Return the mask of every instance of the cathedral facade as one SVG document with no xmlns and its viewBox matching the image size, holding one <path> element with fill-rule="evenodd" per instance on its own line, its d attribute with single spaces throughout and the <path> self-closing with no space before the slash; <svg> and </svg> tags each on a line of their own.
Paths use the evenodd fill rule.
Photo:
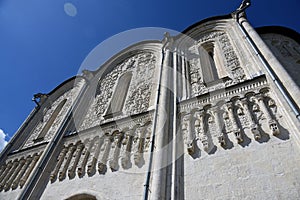
<svg viewBox="0 0 300 200">
<path fill-rule="evenodd" d="M 254 29 L 247 20 L 244 13 L 249 4 L 245 3 L 236 11 L 228 15 L 215 17 L 204 20 L 189 27 L 176 37 L 166 33 L 162 41 L 144 41 L 128 47 L 115 55 L 95 71 L 84 70 L 82 74 L 65 81 L 48 94 L 37 94 L 34 98 L 37 105 L 11 140 L 1 154 L 0 167 L 0 199 L 123 199 L 188 199 L 300 199 L 300 117 L 299 113 L 300 97 L 300 38 L 298 33 L 283 27 L 265 27 Z"/>
</svg>

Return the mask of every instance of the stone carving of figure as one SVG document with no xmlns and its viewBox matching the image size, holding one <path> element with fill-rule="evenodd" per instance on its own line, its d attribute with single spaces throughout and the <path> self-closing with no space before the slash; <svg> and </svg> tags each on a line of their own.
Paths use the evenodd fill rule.
<svg viewBox="0 0 300 200">
<path fill-rule="evenodd" d="M 243 141 L 242 135 L 240 131 L 240 127 L 239 129 L 235 116 L 234 109 L 234 104 L 232 102 L 228 102 L 230 103 L 227 103 L 227 110 L 225 111 L 228 111 L 229 117 L 232 123 L 233 130 L 233 134 L 234 133 L 238 143 L 242 143 Z"/>
<path fill-rule="evenodd" d="M 262 90 L 263 94 L 260 94 L 258 98 L 258 103 L 262 109 L 264 114 L 265 114 L 266 118 L 268 122 L 269 128 L 272 134 L 274 135 L 278 135 L 279 133 L 279 129 L 276 121 L 272 113 L 270 113 L 265 101 L 266 100 L 266 96 L 265 92 L 267 91 L 263 91 Z M 271 107 L 274 107 L 275 101 L 274 104 L 271 100 L 270 105 L 271 103 Z"/>
<path fill-rule="evenodd" d="M 134 157 L 134 161 L 136 165 L 140 165 L 139 164 L 143 158 L 144 147 L 145 139 L 145 127 L 138 127 L 136 133 L 136 137 L 134 139 L 134 150 L 135 152 L 133 156 Z"/>
<path fill-rule="evenodd" d="M 186 143 L 188 152 L 190 155 L 194 153 L 195 149 L 194 147 L 194 143 L 195 137 L 192 131 L 191 132 L 190 123 L 190 114 L 183 116 L 182 121 L 182 133 Z"/>
<path fill-rule="evenodd" d="M 124 138 L 124 133 L 122 132 L 117 132 L 116 134 L 115 132 L 114 139 L 114 150 L 111 160 L 109 162 L 111 169 L 114 171 L 118 169 L 118 163 L 120 152 L 121 147 L 123 138 Z"/>
<path fill-rule="evenodd" d="M 195 114 L 195 124 L 194 122 L 196 136 L 198 137 L 201 142 L 203 146 L 204 151 L 208 151 L 209 149 L 209 145 L 208 138 L 204 131 L 204 121 L 203 123 L 204 118 L 204 114 L 199 111 L 196 111 Z"/>
<path fill-rule="evenodd" d="M 121 164 L 124 169 L 128 168 L 128 166 L 130 161 L 130 157 L 132 146 L 133 138 L 132 134 L 132 130 L 127 130 L 125 133 L 124 138 L 122 142 L 122 149 Z"/>
</svg>

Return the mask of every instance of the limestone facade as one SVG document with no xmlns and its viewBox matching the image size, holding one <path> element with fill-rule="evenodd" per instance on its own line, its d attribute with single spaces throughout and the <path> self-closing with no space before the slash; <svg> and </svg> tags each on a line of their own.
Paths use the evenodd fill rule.
<svg viewBox="0 0 300 200">
<path fill-rule="evenodd" d="M 211 18 L 187 28 L 181 35 L 171 36 L 167 33 L 162 41 L 146 41 L 130 46 L 113 57 L 95 71 L 83 71 L 82 75 L 69 79 L 47 94 L 40 94 L 38 104 L 1 154 L 0 167 L 0 199 L 182 199 L 300 199 L 300 169 L 299 84 L 300 46 L 298 33 L 286 34 L 286 28 L 277 27 L 254 30 L 245 17 L 236 12 L 230 15 Z"/>
</svg>

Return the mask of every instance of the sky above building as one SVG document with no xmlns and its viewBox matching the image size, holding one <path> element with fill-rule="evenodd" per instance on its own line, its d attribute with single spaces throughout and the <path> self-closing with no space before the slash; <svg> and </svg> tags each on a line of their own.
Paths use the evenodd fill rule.
<svg viewBox="0 0 300 200">
<path fill-rule="evenodd" d="M 41 92 L 48 93 L 65 80 L 77 74 L 84 60 L 93 49 L 102 42 L 115 35 L 128 30 L 144 27 L 159 27 L 178 31 L 182 31 L 189 26 L 199 21 L 209 17 L 229 14 L 240 6 L 241 0 L 211 0 L 207 1 L 191 0 L 182 1 L 156 0 L 149 1 L 127 0 L 102 1 L 96 0 L 68 0 L 64 1 L 36 0 L 19 1 L 15 0 L 1 0 L 0 5 L 0 65 L 1 69 L 0 100 L 0 148 L 4 143 L 3 138 L 8 141 L 17 130 L 35 106 L 31 100 L 34 94 Z M 275 25 L 288 27 L 300 33 L 300 14 L 299 10 L 300 0 L 253 0 L 251 7 L 247 9 L 248 20 L 255 27 Z"/>
</svg>

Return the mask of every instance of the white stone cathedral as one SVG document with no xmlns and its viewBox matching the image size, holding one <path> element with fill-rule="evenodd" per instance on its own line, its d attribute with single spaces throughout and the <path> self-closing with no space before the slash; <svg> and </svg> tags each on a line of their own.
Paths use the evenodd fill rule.
<svg viewBox="0 0 300 200">
<path fill-rule="evenodd" d="M 178 200 L 221 199 L 300 199 L 300 125 L 299 121 L 300 89 L 300 35 L 295 31 L 282 27 L 265 27 L 254 29 L 247 20 L 244 12 L 251 2 L 245 1 L 236 11 L 228 15 L 209 18 L 191 26 L 175 37 L 167 33 L 162 41 L 144 41 L 128 47 L 115 55 L 95 71 L 84 70 L 82 75 L 74 77 L 62 83 L 49 93 L 35 95 L 36 106 L 3 151 L 0 158 L 0 199 L 60 199 L 77 200 L 86 199 L 109 200 L 114 199 L 127 200 L 152 200 L 167 199 Z"/>
</svg>

